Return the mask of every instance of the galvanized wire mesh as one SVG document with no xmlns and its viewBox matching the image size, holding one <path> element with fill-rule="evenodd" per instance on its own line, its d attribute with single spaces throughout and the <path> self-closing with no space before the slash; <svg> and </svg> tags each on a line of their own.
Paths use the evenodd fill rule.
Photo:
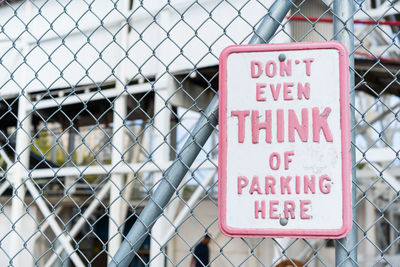
<svg viewBox="0 0 400 267">
<path fill-rule="evenodd" d="M 210 236 L 210 266 L 359 266 L 400 266 L 400 222 L 399 203 L 400 181 L 399 148 L 400 44 L 399 39 L 400 1 L 348 1 L 353 8 L 354 31 L 349 34 L 354 38 L 354 49 L 349 52 L 355 63 L 350 72 L 354 73 L 355 81 L 352 92 L 356 96 L 353 108 L 356 114 L 351 130 L 357 135 L 352 145 L 356 152 L 355 164 L 351 167 L 356 171 L 355 191 L 357 218 L 354 222 L 358 237 L 356 242 L 335 258 L 335 250 L 344 246 L 342 242 L 317 239 L 228 238 L 219 232 L 217 224 L 217 183 L 218 131 L 217 126 L 191 166 L 187 166 L 181 153 L 185 140 L 195 140 L 192 131 L 196 122 L 204 116 L 206 108 L 218 91 L 218 55 L 227 45 L 248 43 L 273 1 L 238 0 L 216 1 L 170 1 L 98 0 L 94 1 L 34 0 L 28 1 L 0 1 L 0 172 L 0 266 L 106 266 L 112 259 L 144 207 L 148 203 L 166 171 L 175 159 L 188 171 L 159 219 L 136 254 L 130 266 L 189 266 L 196 246 L 206 234 Z M 328 0 L 293 1 L 293 7 L 274 35 L 272 43 L 335 40 L 333 20 L 344 25 L 341 31 L 349 31 L 352 21 L 334 12 L 334 1 Z M 358 260 L 353 257 L 355 251 L 358 255 Z"/>
</svg>

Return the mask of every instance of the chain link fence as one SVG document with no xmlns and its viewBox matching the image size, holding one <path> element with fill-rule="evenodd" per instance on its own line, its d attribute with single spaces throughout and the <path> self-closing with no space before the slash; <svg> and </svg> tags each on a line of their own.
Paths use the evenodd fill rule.
<svg viewBox="0 0 400 267">
<path fill-rule="evenodd" d="M 282 5 L 290 8 L 281 21 L 272 15 L 272 0 L 159 0 L 155 1 L 117 0 L 16 0 L 0 2 L 0 266 L 190 266 L 196 246 L 206 235 L 210 236 L 210 266 L 400 266 L 400 166 L 399 162 L 400 134 L 399 102 L 400 92 L 400 51 L 399 47 L 400 1 L 392 0 L 323 0 L 277 1 L 278 12 L 283 12 Z M 218 57 L 224 47 L 234 44 L 247 44 L 251 39 L 271 43 L 341 40 L 348 46 L 351 59 L 355 63 L 349 68 L 354 77 L 352 110 L 353 186 L 354 225 L 352 233 L 342 240 L 271 238 L 229 238 L 219 232 L 217 216 L 218 190 L 217 163 L 218 153 L 217 100 L 212 100 L 218 93 Z M 270 15 L 268 25 L 277 25 L 268 38 L 256 31 L 266 15 Z M 157 218 L 157 211 L 162 212 L 157 221 L 146 215 L 152 213 Z M 166 193 L 173 191 L 171 199 Z"/>
</svg>

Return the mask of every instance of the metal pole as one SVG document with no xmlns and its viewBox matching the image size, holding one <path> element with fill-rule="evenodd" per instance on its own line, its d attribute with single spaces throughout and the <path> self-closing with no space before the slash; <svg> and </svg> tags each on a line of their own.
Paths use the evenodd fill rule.
<svg viewBox="0 0 400 267">
<path fill-rule="evenodd" d="M 267 43 L 271 40 L 281 23 L 292 6 L 294 0 L 289 0 L 283 1 L 275 0 L 272 6 L 270 7 L 269 12 L 264 18 L 249 42 L 249 44 L 258 44 Z"/>
<path fill-rule="evenodd" d="M 138 250 L 148 234 L 153 225 L 161 214 L 164 208 L 180 183 L 190 166 L 193 162 L 210 135 L 215 128 L 218 122 L 218 97 L 214 97 L 209 106 L 197 124 L 190 138 L 187 140 L 178 157 L 171 166 L 165 173 L 163 179 L 154 194 L 149 200 L 147 204 L 115 255 L 109 265 L 110 267 L 114 266 L 125 267 L 130 263 L 134 256 L 134 252 Z"/>
<path fill-rule="evenodd" d="M 350 73 L 350 102 L 351 136 L 351 143 L 355 144 L 355 129 L 353 128 L 355 124 L 355 116 L 354 105 L 355 101 L 354 78 L 354 71 L 353 73 L 354 65 L 354 42 L 353 38 L 354 26 L 354 0 L 334 0 L 333 4 L 334 12 L 334 19 L 333 23 L 334 29 L 334 38 L 345 45 L 350 55 L 349 61 Z M 357 231 L 356 226 L 353 222 L 353 226 L 351 232 L 345 237 L 336 241 L 335 248 L 336 266 L 358 266 L 357 259 Z M 351 148 L 352 168 L 352 182 L 356 183 L 355 155 L 355 149 L 353 145 Z M 352 190 L 353 216 L 353 221 L 356 221 L 356 210 L 355 206 L 356 200 L 356 187 L 353 185 Z"/>
<path fill-rule="evenodd" d="M 149 233 L 152 227 L 162 213 L 167 204 L 200 151 L 202 147 L 214 130 L 218 123 L 218 93 L 212 100 L 206 110 L 202 115 L 188 139 L 171 166 L 164 174 L 162 181 L 156 191 L 150 199 L 138 218 L 110 263 L 108 267 L 125 267 L 129 265 L 137 251 Z M 255 34 L 249 43 L 252 44 L 269 42 L 282 21 L 292 6 L 292 1 L 287 1 L 275 0 L 268 13 L 260 24 Z"/>
</svg>

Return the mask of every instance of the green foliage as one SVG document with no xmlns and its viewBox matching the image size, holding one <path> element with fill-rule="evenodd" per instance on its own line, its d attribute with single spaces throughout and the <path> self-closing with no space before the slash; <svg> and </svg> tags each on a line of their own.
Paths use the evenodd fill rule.
<svg viewBox="0 0 400 267">
<path fill-rule="evenodd" d="M 56 156 L 56 160 L 55 164 L 59 165 L 59 166 L 63 165 L 66 161 L 68 157 L 65 152 L 61 149 L 59 144 L 52 146 L 50 136 L 50 134 L 48 130 L 42 130 L 37 136 L 34 140 L 34 144 L 31 145 L 31 151 L 36 154 L 49 160 L 51 159 L 51 154 L 55 149 Z"/>
<path fill-rule="evenodd" d="M 43 157 L 49 158 L 50 157 L 51 149 L 50 151 L 51 146 L 50 141 L 49 134 L 47 130 L 42 130 L 38 135 L 38 137 L 34 139 L 34 144 L 31 145 L 31 151 L 40 156 L 45 156 Z"/>
</svg>

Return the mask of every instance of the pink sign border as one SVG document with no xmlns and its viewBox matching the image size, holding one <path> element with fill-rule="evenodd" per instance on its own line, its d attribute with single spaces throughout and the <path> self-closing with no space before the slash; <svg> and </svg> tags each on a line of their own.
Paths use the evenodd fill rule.
<svg viewBox="0 0 400 267">
<path fill-rule="evenodd" d="M 351 170 L 350 137 L 349 73 L 348 52 L 344 45 L 336 41 L 327 41 L 325 42 L 316 42 L 273 44 L 241 45 L 234 45 L 227 47 L 221 52 L 219 60 L 219 140 L 218 175 L 219 179 L 218 184 L 218 224 L 221 232 L 230 237 L 287 237 L 326 238 L 337 239 L 346 236 L 351 229 L 352 225 L 352 213 L 351 184 L 350 174 Z M 229 55 L 233 53 L 256 52 L 304 50 L 314 50 L 316 49 L 336 49 L 339 53 L 340 111 L 342 151 L 342 182 L 343 186 L 342 190 L 343 200 L 343 226 L 339 229 L 328 229 L 324 230 L 312 229 L 292 229 L 288 230 L 282 229 L 250 229 L 229 227 L 226 223 L 226 172 L 227 164 L 226 160 L 227 146 L 227 62 Z"/>
</svg>

